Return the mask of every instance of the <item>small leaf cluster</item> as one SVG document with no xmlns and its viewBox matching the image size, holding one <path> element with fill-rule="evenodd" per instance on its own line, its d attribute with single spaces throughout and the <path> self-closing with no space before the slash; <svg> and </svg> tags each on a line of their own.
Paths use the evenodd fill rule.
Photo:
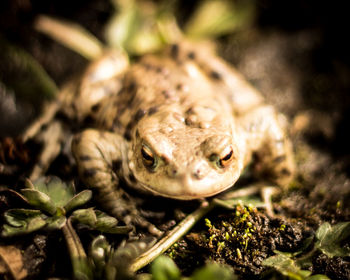
<svg viewBox="0 0 350 280">
<path fill-rule="evenodd" d="M 310 268 L 312 258 L 320 252 L 326 255 L 330 258 L 337 257 L 350 257 L 350 249 L 342 246 L 341 245 L 346 238 L 350 236 L 350 222 L 343 222 L 332 226 L 327 222 L 321 225 L 317 230 L 315 236 L 315 242 L 313 242 L 313 237 L 306 240 L 305 245 L 303 249 L 294 253 L 288 253 L 277 251 L 274 252 L 277 254 L 268 258 L 262 263 L 266 266 L 274 268 L 277 271 L 290 279 L 297 280 L 319 280 L 330 279 L 326 276 L 321 274 L 311 275 L 311 271 L 301 269 L 304 268 Z M 307 249 L 313 245 L 313 247 L 310 251 L 304 254 Z"/>
<path fill-rule="evenodd" d="M 42 229 L 49 230 L 54 230 L 61 229 L 66 223 L 69 216 L 75 221 L 100 231 L 114 233 L 126 232 L 130 229 L 116 226 L 118 222 L 115 218 L 111 217 L 100 211 L 89 208 L 74 210 L 86 204 L 91 199 L 92 195 L 91 190 L 84 190 L 76 194 L 73 184 L 68 185 L 55 176 L 49 179 L 45 178 L 41 178 L 33 183 L 27 179 L 25 188 L 20 191 L 22 195 L 18 194 L 30 207 L 29 208 L 11 209 L 4 213 L 4 217 L 7 224 L 3 224 L 2 236 L 7 237 L 26 234 Z"/>
<path fill-rule="evenodd" d="M 311 276 L 312 272 L 308 270 L 303 270 L 300 266 L 296 261 L 292 259 L 293 254 L 289 253 L 280 252 L 276 250 L 276 255 L 270 257 L 263 262 L 264 266 L 272 267 L 280 273 L 285 276 L 292 280 L 330 280 L 327 276 L 319 274 Z"/>
</svg>

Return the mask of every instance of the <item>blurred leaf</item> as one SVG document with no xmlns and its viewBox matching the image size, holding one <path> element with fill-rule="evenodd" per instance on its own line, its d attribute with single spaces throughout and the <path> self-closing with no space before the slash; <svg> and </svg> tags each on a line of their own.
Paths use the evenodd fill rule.
<svg viewBox="0 0 350 280">
<path fill-rule="evenodd" d="M 253 20 L 255 5 L 255 0 L 234 1 L 224 0 L 206 0 L 204 1 L 200 1 L 199 7 L 197 8 L 185 27 L 185 32 L 189 37 L 202 38 L 206 38 L 231 33 L 241 27 L 248 24 Z"/>
<path fill-rule="evenodd" d="M 89 209 L 79 209 L 74 211 L 71 216 L 72 221 L 81 223 L 82 224 L 86 225 L 92 228 L 94 228 L 95 225 L 97 221 L 97 218 L 95 213 L 93 209 L 91 208 L 87 208 Z"/>
<path fill-rule="evenodd" d="M 35 29 L 51 37 L 60 43 L 64 45 L 70 49 L 75 51 L 87 59 L 91 60 L 96 59 L 102 55 L 103 51 L 103 46 L 101 42 L 92 34 L 84 28 L 76 23 L 65 20 L 57 19 L 45 15 L 41 15 L 37 17 L 34 25 Z"/>
<path fill-rule="evenodd" d="M 31 219 L 39 216 L 42 214 L 40 210 L 20 209 L 10 209 L 4 213 L 5 220 L 11 225 L 16 227 L 20 227 L 25 225 L 26 224 L 25 220 L 27 219 Z"/>
<path fill-rule="evenodd" d="M 9 225 L 4 224 L 2 234 L 2 236 L 7 237 L 16 235 L 27 234 L 37 230 L 45 226 L 46 225 L 45 216 L 38 210 L 16 209 L 11 209 L 6 211 L 4 215 L 5 219 Z"/>
<path fill-rule="evenodd" d="M 64 216 L 52 216 L 54 217 L 49 217 L 46 221 L 47 224 L 45 228 L 47 230 L 56 230 L 60 229 L 66 224 L 67 218 Z"/>
<path fill-rule="evenodd" d="M 181 275 L 180 271 L 176 265 L 169 257 L 163 255 L 159 257 L 152 263 L 151 270 L 152 276 L 152 280 L 176 280 L 181 279 Z"/>
<path fill-rule="evenodd" d="M 72 198 L 64 205 L 64 209 L 68 212 L 85 204 L 92 198 L 92 191 L 90 190 L 84 190 L 76 195 Z"/>
<path fill-rule="evenodd" d="M 274 252 L 277 254 L 268 258 L 263 261 L 263 265 L 267 266 L 272 267 L 282 274 L 290 278 L 291 279 L 299 280 L 306 279 L 306 277 L 310 276 L 311 272 L 306 270 L 300 270 L 302 269 L 298 266 L 297 266 L 293 259 L 290 258 L 290 254 L 286 254 L 282 252 L 276 251 Z"/>
<path fill-rule="evenodd" d="M 137 10 L 135 6 L 134 1 L 130 1 L 130 5 L 116 5 L 116 10 L 114 14 L 110 19 L 109 23 L 106 25 L 105 32 L 106 41 L 109 46 L 119 48 L 124 48 L 125 43 L 134 31 L 136 24 L 137 14 Z"/>
<path fill-rule="evenodd" d="M 313 275 L 305 279 L 310 280 L 330 280 L 330 278 L 329 278 L 325 275 L 319 274 L 315 274 L 317 275 Z"/>
<path fill-rule="evenodd" d="M 57 177 L 51 177 L 48 181 L 48 178 L 40 178 L 33 183 L 27 183 L 26 186 L 33 188 L 38 191 L 48 196 L 56 207 L 63 207 L 74 197 L 75 193 L 74 187 L 70 184 L 68 185 Z M 21 192 L 25 191 L 25 189 Z"/>
<path fill-rule="evenodd" d="M 21 192 L 31 205 L 39 209 L 52 215 L 56 213 L 56 209 L 57 209 L 54 204 L 50 197 L 46 194 L 42 192 L 36 190 L 26 189 L 22 189 Z"/>
<path fill-rule="evenodd" d="M 214 264 L 209 264 L 202 268 L 196 271 L 190 278 L 190 280 L 209 280 L 214 279 L 227 280 L 231 280 L 238 279 L 238 277 L 236 276 L 231 268 L 227 266 L 223 266 L 218 264 L 212 263 Z"/>
<path fill-rule="evenodd" d="M 158 50 L 160 48 L 164 45 L 164 36 L 162 36 L 159 29 L 158 22 L 162 13 L 162 5 L 157 5 L 151 1 L 116 1 L 116 10 L 114 16 L 112 16 L 109 22 L 106 26 L 105 33 L 106 40 L 108 45 L 113 47 L 126 49 L 127 53 L 139 55 Z M 163 19 L 163 21 L 163 27 L 165 24 Z"/>
<path fill-rule="evenodd" d="M 28 101 L 37 106 L 39 104 L 45 99 L 52 99 L 55 95 L 57 91 L 57 88 L 54 82 L 48 75 L 39 63 L 28 53 L 24 50 L 18 47 L 13 45 L 1 38 L 0 39 L 0 80 L 9 88 L 13 89 L 16 95 Z"/>
<path fill-rule="evenodd" d="M 333 226 L 328 223 L 322 224 L 318 229 L 316 233 L 316 238 L 318 239 L 315 244 L 315 247 L 321 250 L 326 255 L 331 258 L 335 256 L 350 256 L 350 252 L 349 248 L 342 247 L 341 242 L 350 235 L 350 222 L 342 222 L 344 223 L 339 223 Z"/>
<path fill-rule="evenodd" d="M 101 232 L 115 234 L 126 234 L 133 229 L 129 226 L 117 226 L 118 221 L 115 217 L 110 216 L 103 212 L 98 210 L 94 210 L 92 207 L 87 209 L 79 209 L 74 211 L 71 216 L 74 222 L 78 222 L 78 223 L 86 225 L 93 230 L 97 230 Z"/>
<path fill-rule="evenodd" d="M 89 256 L 94 265 L 94 274 L 96 278 L 101 279 L 103 278 L 104 271 L 106 267 L 107 257 L 111 251 L 111 247 L 104 236 L 102 235 L 98 235 L 100 236 L 95 237 L 91 243 L 89 252 Z"/>
</svg>

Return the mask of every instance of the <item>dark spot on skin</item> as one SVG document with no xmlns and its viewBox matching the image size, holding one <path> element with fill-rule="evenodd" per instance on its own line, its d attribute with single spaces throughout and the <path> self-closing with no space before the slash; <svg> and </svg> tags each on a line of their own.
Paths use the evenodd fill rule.
<svg viewBox="0 0 350 280">
<path fill-rule="evenodd" d="M 91 177 L 95 176 L 97 172 L 96 169 L 92 168 L 88 168 L 90 169 L 85 169 L 83 172 L 83 177 Z"/>
<path fill-rule="evenodd" d="M 170 52 L 171 56 L 175 59 L 179 58 L 178 57 L 179 51 L 179 46 L 177 44 L 173 44 L 171 47 Z"/>
<path fill-rule="evenodd" d="M 98 104 L 96 104 L 91 107 L 91 111 L 93 112 L 97 112 L 99 110 L 100 106 L 99 102 Z"/>
<path fill-rule="evenodd" d="M 134 92 L 136 88 L 136 83 L 135 82 L 131 82 L 127 87 L 127 91 L 130 92 Z"/>
<path fill-rule="evenodd" d="M 79 160 L 82 161 L 90 161 L 91 159 L 92 158 L 88 155 L 81 155 L 80 157 L 79 155 Z"/>
<path fill-rule="evenodd" d="M 157 73 L 161 73 L 163 70 L 164 69 L 160 67 L 156 67 L 156 69 L 155 69 Z"/>
<path fill-rule="evenodd" d="M 136 112 L 135 117 L 135 121 L 137 122 L 142 119 L 142 118 L 146 113 L 146 111 L 142 109 L 140 109 Z"/>
<path fill-rule="evenodd" d="M 133 125 L 134 127 L 134 122 L 132 121 L 130 121 L 126 127 L 124 135 L 124 138 L 128 141 L 132 140 L 131 139 L 131 135 L 132 137 L 131 133 Z"/>
<path fill-rule="evenodd" d="M 283 162 L 286 158 L 286 156 L 284 155 L 282 155 L 277 157 L 272 161 L 276 164 Z"/>
<path fill-rule="evenodd" d="M 126 132 L 125 130 L 124 137 L 127 141 L 131 141 L 131 134 L 130 130 L 127 130 Z"/>
<path fill-rule="evenodd" d="M 290 176 L 291 174 L 291 172 L 286 168 L 285 168 L 281 170 L 281 174 L 285 176 Z"/>
<path fill-rule="evenodd" d="M 168 90 L 162 90 L 161 94 L 167 99 L 170 98 L 170 94 Z"/>
<path fill-rule="evenodd" d="M 41 130 L 45 131 L 46 129 L 47 131 L 48 125 L 47 123 L 46 123 L 42 125 Z"/>
<path fill-rule="evenodd" d="M 116 160 L 112 162 L 112 168 L 114 172 L 116 172 L 120 170 L 121 170 L 122 165 L 122 161 L 120 160 Z"/>
<path fill-rule="evenodd" d="M 180 83 L 176 85 L 176 90 L 183 90 L 184 89 L 184 85 Z"/>
<path fill-rule="evenodd" d="M 187 56 L 189 59 L 195 59 L 195 53 L 192 51 L 188 53 Z"/>
<path fill-rule="evenodd" d="M 132 183 L 136 183 L 137 181 L 135 177 L 131 172 L 129 175 L 129 179 Z"/>
<path fill-rule="evenodd" d="M 154 106 L 150 108 L 148 112 L 149 117 L 150 116 L 157 112 L 158 111 L 158 107 L 156 106 Z"/>
<path fill-rule="evenodd" d="M 212 78 L 216 80 L 221 80 L 222 78 L 221 74 L 215 71 L 211 71 L 210 75 L 211 77 Z"/>
<path fill-rule="evenodd" d="M 190 107 L 185 113 L 186 115 L 190 115 L 194 114 L 194 110 L 193 107 Z"/>
</svg>

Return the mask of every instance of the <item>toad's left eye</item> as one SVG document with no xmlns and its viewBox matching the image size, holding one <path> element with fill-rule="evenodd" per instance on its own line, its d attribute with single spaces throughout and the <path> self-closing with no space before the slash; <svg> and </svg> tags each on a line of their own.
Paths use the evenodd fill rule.
<svg viewBox="0 0 350 280">
<path fill-rule="evenodd" d="M 222 153 L 218 154 L 215 153 L 210 156 L 209 159 L 210 161 L 214 162 L 216 166 L 222 169 L 223 168 L 227 167 L 231 163 L 234 158 L 234 154 L 232 146 L 229 146 L 225 149 L 224 149 Z"/>
<path fill-rule="evenodd" d="M 224 151 L 223 156 L 222 156 L 218 158 L 217 163 L 218 167 L 223 168 L 227 167 L 233 159 L 234 157 L 233 149 L 232 146 L 230 146 Z"/>
</svg>

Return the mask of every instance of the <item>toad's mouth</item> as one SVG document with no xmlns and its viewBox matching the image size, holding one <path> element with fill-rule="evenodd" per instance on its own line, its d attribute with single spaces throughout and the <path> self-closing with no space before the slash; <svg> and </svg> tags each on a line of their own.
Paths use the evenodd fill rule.
<svg viewBox="0 0 350 280">
<path fill-rule="evenodd" d="M 146 190 L 154 194 L 154 195 L 161 196 L 173 199 L 182 200 L 191 200 L 209 197 L 216 195 L 230 188 L 235 184 L 236 180 L 232 180 L 230 183 L 222 184 L 218 183 L 204 187 L 202 184 L 193 185 L 189 186 L 185 184 L 178 183 L 169 185 L 169 183 L 167 187 L 160 188 L 153 185 L 141 183 L 141 186 Z"/>
</svg>

